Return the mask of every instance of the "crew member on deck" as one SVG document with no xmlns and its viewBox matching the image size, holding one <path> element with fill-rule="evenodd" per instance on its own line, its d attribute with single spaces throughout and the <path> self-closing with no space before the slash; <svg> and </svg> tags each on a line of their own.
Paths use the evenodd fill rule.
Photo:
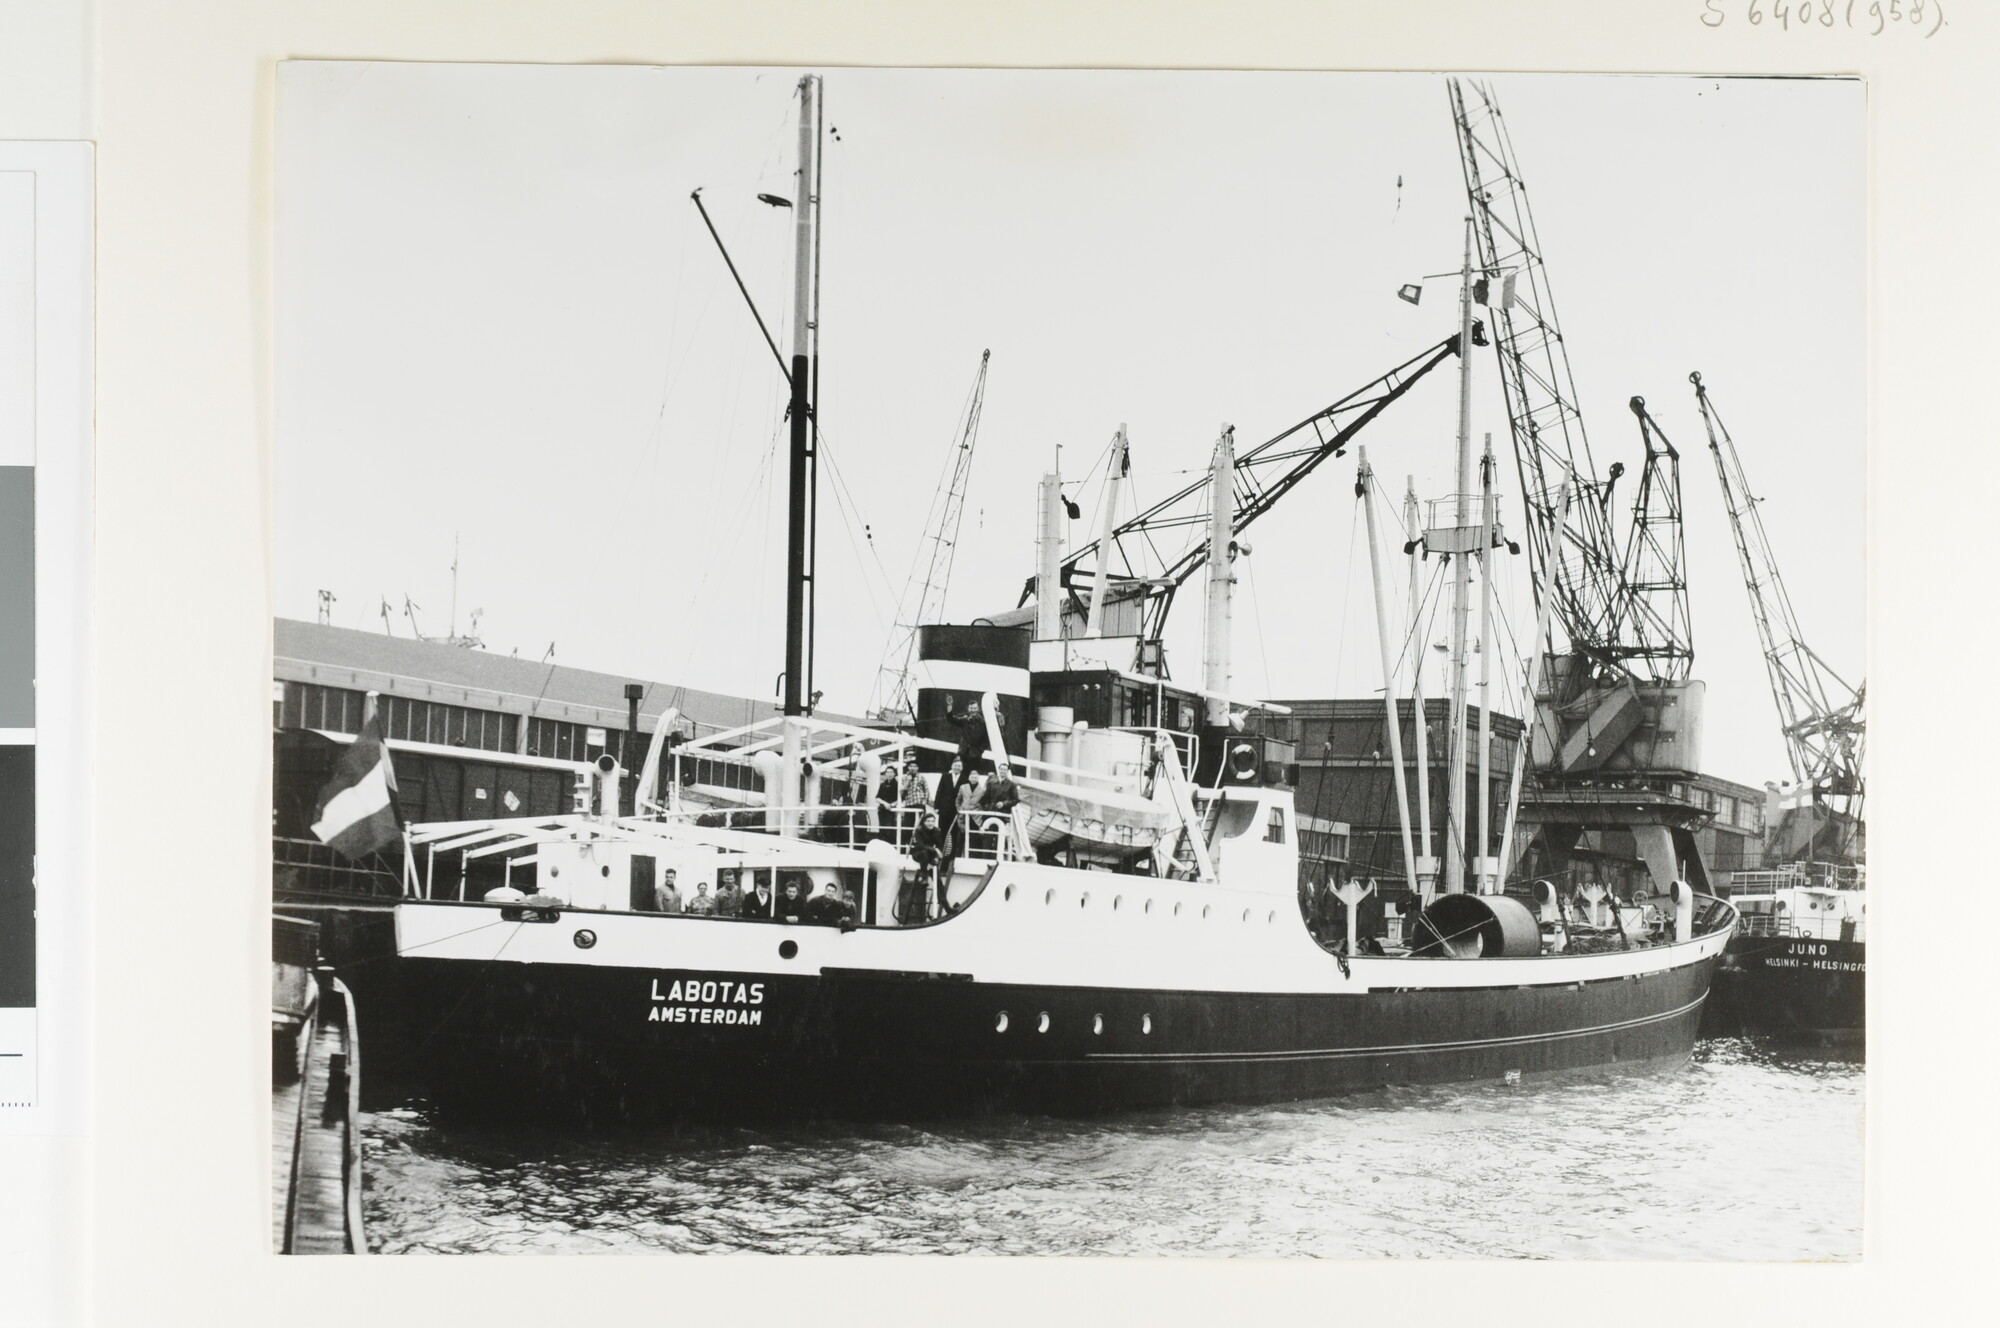
<svg viewBox="0 0 2000 1328">
<path fill-rule="evenodd" d="M 746 918 L 758 920 L 770 920 L 774 913 L 774 899 L 771 889 L 768 870 L 760 870 L 755 873 L 754 891 L 744 897 L 740 914 Z"/>
<path fill-rule="evenodd" d="M 1021 801 L 1018 786 L 1006 769 L 996 769 L 995 773 L 987 780 L 981 792 L 979 805 L 982 809 L 1007 814 Z"/>
<path fill-rule="evenodd" d="M 695 893 L 685 906 L 685 912 L 689 914 L 712 915 L 715 911 L 715 898 L 708 893 L 708 882 L 704 879 L 698 879 L 695 885 Z"/>
<path fill-rule="evenodd" d="M 897 835 L 896 814 L 900 799 L 901 791 L 897 765 L 891 764 L 885 769 L 877 790 L 876 817 L 879 832 L 894 841 Z"/>
<path fill-rule="evenodd" d="M 857 808 L 865 807 L 866 780 L 861 760 L 863 754 L 861 744 L 858 742 L 851 745 L 848 752 L 848 766 L 847 775 L 848 805 Z"/>
<path fill-rule="evenodd" d="M 935 802 L 936 812 L 944 835 L 943 858 L 938 868 L 936 896 L 941 909 L 945 906 L 949 880 L 962 844 L 962 824 L 959 816 L 960 790 L 969 778 L 963 761 L 955 758 L 947 774 L 939 780 Z"/>
<path fill-rule="evenodd" d="M 982 761 L 988 740 L 984 719 L 977 702 L 968 702 L 963 712 L 953 717 L 953 725 L 959 739 L 958 763 L 967 771 L 976 771 Z"/>
<path fill-rule="evenodd" d="M 846 908 L 834 882 L 828 880 L 820 892 L 815 894 L 806 904 L 804 917 L 808 922 L 820 925 L 837 925 L 846 918 Z"/>
<path fill-rule="evenodd" d="M 911 925 L 924 919 L 928 886 L 944 854 L 946 835 L 935 811 L 926 811 L 912 841 L 910 856 L 917 866 L 917 872 L 902 882 L 896 908 L 897 921 Z"/>
<path fill-rule="evenodd" d="M 910 753 L 905 756 L 901 778 L 901 815 L 898 822 L 899 833 L 905 837 L 903 842 L 913 835 L 921 820 L 922 811 L 928 806 L 928 791 L 919 771 L 914 754 Z"/>
<path fill-rule="evenodd" d="M 983 774 L 970 773 L 960 782 L 956 791 L 957 813 L 953 821 L 952 866 L 954 870 L 956 857 L 967 855 L 978 809 L 982 806 L 987 779 Z M 939 886 L 939 904 L 942 912 L 950 912 L 950 906 L 945 893 L 952 877 L 949 871 L 941 874 Z"/>
<path fill-rule="evenodd" d="M 715 899 L 714 911 L 717 916 L 737 918 L 742 912 L 743 899 L 738 886 L 738 870 L 733 868 L 724 868 L 719 873 L 719 881 Z"/>
<path fill-rule="evenodd" d="M 676 869 L 668 868 L 664 873 L 660 884 L 656 889 L 656 910 L 663 913 L 681 913 L 682 905 L 676 882 Z"/>
<path fill-rule="evenodd" d="M 788 872 L 783 874 L 783 884 L 777 907 L 778 920 L 788 923 L 797 923 L 804 920 L 806 902 L 801 894 L 800 873 Z"/>
</svg>

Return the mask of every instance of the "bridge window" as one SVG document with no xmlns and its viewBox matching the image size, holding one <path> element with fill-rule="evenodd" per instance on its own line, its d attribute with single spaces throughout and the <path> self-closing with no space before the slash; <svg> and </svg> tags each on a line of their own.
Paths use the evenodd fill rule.
<svg viewBox="0 0 2000 1328">
<path fill-rule="evenodd" d="M 1264 838 L 1268 842 L 1282 844 L 1286 842 L 1286 829 L 1284 812 L 1282 806 L 1273 806 L 1270 810 L 1266 831 Z"/>
</svg>

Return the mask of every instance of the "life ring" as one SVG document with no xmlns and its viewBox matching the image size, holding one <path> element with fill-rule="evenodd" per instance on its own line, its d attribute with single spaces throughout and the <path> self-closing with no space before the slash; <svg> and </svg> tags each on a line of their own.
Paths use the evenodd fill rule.
<svg viewBox="0 0 2000 1328">
<path fill-rule="evenodd" d="M 1230 768 L 1232 776 L 1239 781 L 1253 781 L 1257 773 L 1257 756 L 1255 748 L 1246 743 L 1235 746 L 1230 752 Z"/>
</svg>

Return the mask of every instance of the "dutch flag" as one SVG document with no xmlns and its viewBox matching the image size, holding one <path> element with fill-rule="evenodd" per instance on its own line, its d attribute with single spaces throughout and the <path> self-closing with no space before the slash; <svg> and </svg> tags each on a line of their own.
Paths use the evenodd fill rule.
<svg viewBox="0 0 2000 1328">
<path fill-rule="evenodd" d="M 397 789 L 391 758 L 383 739 L 376 693 L 368 694 L 361 732 L 339 757 L 332 776 L 320 793 L 312 829 L 319 839 L 350 859 L 361 859 L 398 840 L 401 832 L 395 797 Z"/>
</svg>

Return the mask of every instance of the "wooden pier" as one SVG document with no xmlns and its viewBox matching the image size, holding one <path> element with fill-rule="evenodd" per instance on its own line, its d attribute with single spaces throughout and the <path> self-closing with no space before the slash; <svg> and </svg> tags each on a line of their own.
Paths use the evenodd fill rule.
<svg viewBox="0 0 2000 1328">
<path fill-rule="evenodd" d="M 304 1055 L 278 1054 L 274 1060 L 272 1127 L 273 1249 L 286 1254 L 360 1254 L 368 1252 L 362 1226 L 359 1118 L 359 1050 L 353 998 L 345 985 L 323 968 L 311 979 L 320 989 L 296 1035 Z"/>
</svg>

